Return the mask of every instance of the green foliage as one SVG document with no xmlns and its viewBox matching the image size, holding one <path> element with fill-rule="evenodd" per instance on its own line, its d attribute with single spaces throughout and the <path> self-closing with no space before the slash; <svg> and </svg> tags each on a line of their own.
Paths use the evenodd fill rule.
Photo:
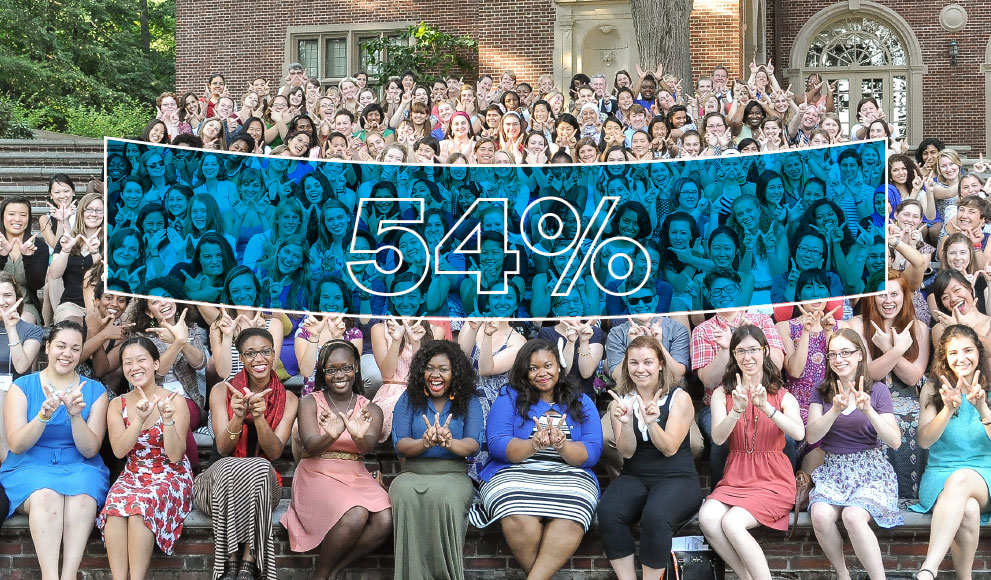
<svg viewBox="0 0 991 580">
<path fill-rule="evenodd" d="M 0 138 L 5 139 L 28 139 L 33 138 L 33 134 L 29 125 L 23 115 L 21 110 L 0 97 Z"/>
<path fill-rule="evenodd" d="M 429 24 L 422 22 L 406 29 L 399 37 L 381 38 L 361 43 L 368 56 L 368 66 L 370 70 L 377 70 L 381 79 L 398 76 L 408 69 L 414 71 L 422 83 L 430 83 L 437 79 L 453 75 L 462 77 L 477 74 L 477 68 L 469 56 L 477 51 L 477 42 L 467 35 L 457 36 L 444 32 Z"/>
<path fill-rule="evenodd" d="M 84 122 L 91 112 L 99 115 L 136 110 L 136 103 L 150 104 L 160 93 L 173 88 L 175 72 L 175 0 L 0 0 L 0 22 L 4 23 L 0 39 L 0 86 L 11 99 L 19 102 L 27 110 L 26 119 L 37 128 L 65 131 L 73 127 L 125 128 L 138 121 L 126 119 L 107 124 Z M 149 117 L 140 118 L 142 128 Z"/>
<path fill-rule="evenodd" d="M 155 116 L 154 107 L 139 104 L 132 101 L 120 103 L 105 111 L 83 106 L 68 110 L 66 116 L 66 131 L 71 134 L 85 137 L 102 138 L 106 136 L 135 137 L 140 135 L 146 123 Z"/>
</svg>

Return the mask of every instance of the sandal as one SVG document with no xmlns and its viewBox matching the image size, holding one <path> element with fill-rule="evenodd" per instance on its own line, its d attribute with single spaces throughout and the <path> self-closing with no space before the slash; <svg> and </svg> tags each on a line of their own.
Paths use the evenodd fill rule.
<svg viewBox="0 0 991 580">
<path fill-rule="evenodd" d="M 916 580 L 918 580 L 919 576 L 923 573 L 927 573 L 931 576 L 931 580 L 935 580 L 936 578 L 936 574 L 932 571 L 928 569 L 922 567 L 916 575 Z"/>
<path fill-rule="evenodd" d="M 233 576 L 233 580 L 258 580 L 260 577 L 260 572 L 255 562 L 242 561 L 236 575 Z"/>
</svg>

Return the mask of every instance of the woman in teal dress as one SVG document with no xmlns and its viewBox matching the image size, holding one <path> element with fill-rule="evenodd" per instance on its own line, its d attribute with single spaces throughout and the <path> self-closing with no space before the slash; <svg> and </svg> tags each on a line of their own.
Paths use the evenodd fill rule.
<svg viewBox="0 0 991 580">
<path fill-rule="evenodd" d="M 987 391 L 991 377 L 991 369 L 984 346 L 974 330 L 965 325 L 952 325 L 945 330 L 938 343 L 930 379 L 922 389 L 919 425 L 919 441 L 921 446 L 930 449 L 929 462 L 920 484 L 919 503 L 909 508 L 917 512 L 933 512 L 930 539 L 926 557 L 916 578 L 934 580 L 940 564 L 949 550 L 957 578 L 970 578 L 981 527 L 991 521 L 989 490 L 991 483 L 991 410 L 988 405 Z"/>
<path fill-rule="evenodd" d="M 80 377 L 76 371 L 84 339 L 84 329 L 77 323 L 63 320 L 52 328 L 46 347 L 49 365 L 45 370 L 17 379 L 10 388 L 4 406 L 4 419 L 10 451 L 0 470 L 0 482 L 10 501 L 8 517 L 16 510 L 27 515 L 35 550 L 38 556 L 42 580 L 76 577 L 85 546 L 93 529 L 98 507 L 104 503 L 109 487 L 109 472 L 98 453 L 106 430 L 107 395 L 105 387 L 98 382 Z M 62 557 L 62 570 L 59 574 L 60 552 Z"/>
</svg>

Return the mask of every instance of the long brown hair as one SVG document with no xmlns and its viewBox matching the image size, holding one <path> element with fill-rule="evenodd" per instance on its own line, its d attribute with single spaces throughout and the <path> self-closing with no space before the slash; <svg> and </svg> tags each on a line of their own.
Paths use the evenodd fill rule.
<svg viewBox="0 0 991 580">
<path fill-rule="evenodd" d="M 908 327 L 912 327 L 913 333 L 913 343 L 903 356 L 906 360 L 914 362 L 919 354 L 919 348 L 914 331 L 914 322 L 917 318 L 915 309 L 912 299 L 912 292 L 909 288 L 907 280 L 900 271 L 889 269 L 888 282 L 896 282 L 900 285 L 903 295 L 903 303 L 901 309 L 892 322 L 892 328 L 897 332 L 901 332 Z M 862 315 L 864 331 L 864 339 L 871 357 L 876 359 L 885 354 L 873 342 L 872 338 L 876 332 L 874 324 L 884 329 L 884 318 L 873 296 L 862 301 Z"/>
<path fill-rule="evenodd" d="M 941 378 L 944 376 L 955 385 L 958 376 L 946 359 L 946 349 L 949 341 L 955 338 L 967 338 L 973 342 L 978 352 L 978 366 L 977 370 L 980 374 L 978 380 L 982 388 L 987 392 L 989 388 L 991 368 L 985 347 L 977 333 L 969 326 L 959 324 L 947 326 L 935 347 L 935 353 L 928 380 L 935 386 L 930 401 L 939 413 L 944 405 L 940 392 Z"/>
<path fill-rule="evenodd" d="M 629 352 L 634 349 L 645 348 L 653 351 L 661 364 L 658 383 L 655 388 L 655 393 L 661 392 L 662 396 L 667 395 L 675 383 L 673 374 L 665 362 L 661 345 L 656 338 L 649 336 L 638 336 L 627 345 L 626 353 L 621 363 L 621 373 L 617 385 L 617 392 L 624 395 L 636 392 L 636 388 L 631 376 L 627 365 Z"/>
<path fill-rule="evenodd" d="M 859 333 L 849 328 L 842 328 L 837 330 L 830 336 L 830 342 L 837 337 L 841 337 L 851 342 L 858 349 L 862 356 L 854 374 L 854 384 L 859 384 L 860 377 L 864 377 L 864 393 L 870 394 L 873 383 L 867 373 L 867 353 L 865 344 Z M 824 402 L 831 402 L 833 397 L 836 393 L 835 385 L 839 378 L 827 361 L 827 366 L 824 378 L 818 389 Z"/>
<path fill-rule="evenodd" d="M 762 383 L 768 394 L 774 395 L 783 385 L 782 373 L 770 358 L 769 345 L 763 330 L 758 326 L 751 324 L 744 324 L 733 332 L 730 343 L 730 358 L 723 377 L 723 388 L 726 394 L 730 394 L 736 386 L 737 375 L 742 373 L 733 352 L 742 341 L 748 337 L 754 338 L 759 344 L 763 350 Z"/>
</svg>

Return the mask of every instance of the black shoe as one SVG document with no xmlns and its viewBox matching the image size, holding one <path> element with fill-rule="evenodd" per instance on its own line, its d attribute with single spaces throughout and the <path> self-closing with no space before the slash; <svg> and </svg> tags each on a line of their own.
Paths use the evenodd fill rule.
<svg viewBox="0 0 991 580">
<path fill-rule="evenodd" d="M 224 566 L 224 570 L 223 574 L 219 578 L 219 580 L 235 580 L 238 569 L 240 563 L 237 561 L 227 561 Z"/>
<path fill-rule="evenodd" d="M 232 580 L 261 580 L 261 576 L 260 571 L 254 562 L 250 562 L 242 561 L 235 576 L 233 576 Z"/>
</svg>

